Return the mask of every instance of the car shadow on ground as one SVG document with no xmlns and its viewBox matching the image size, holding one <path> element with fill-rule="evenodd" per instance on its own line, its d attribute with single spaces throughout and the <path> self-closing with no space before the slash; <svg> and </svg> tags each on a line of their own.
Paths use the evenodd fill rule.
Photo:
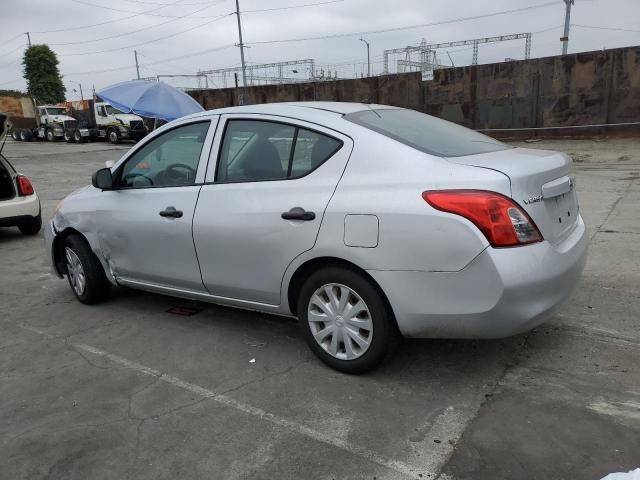
<svg viewBox="0 0 640 480">
<path fill-rule="evenodd" d="M 23 235 L 17 227 L 0 227 L 0 243 L 7 243 L 20 240 L 25 240 L 33 238 L 33 236 L 27 236 Z M 40 232 L 37 236 L 41 236 Z"/>
<path fill-rule="evenodd" d="M 199 331 L 201 335 L 211 335 L 211 342 L 218 341 L 216 332 L 220 329 L 225 332 L 227 340 L 236 343 L 242 348 L 247 344 L 247 352 L 251 351 L 252 342 L 247 342 L 247 338 L 251 338 L 254 344 L 270 346 L 275 343 L 283 347 L 278 351 L 264 352 L 269 355 L 291 355 L 290 362 L 297 362 L 301 357 L 300 352 L 308 349 L 296 319 L 202 302 L 188 300 L 125 288 L 116 288 L 107 302 L 118 309 L 122 308 L 133 315 L 144 312 L 150 322 L 159 328 L 164 327 L 173 328 L 179 325 L 183 328 Z M 408 379 L 413 376 L 425 379 L 433 374 L 434 369 L 454 375 L 458 372 L 465 378 L 491 370 L 502 373 L 505 365 L 512 365 L 526 344 L 528 333 L 501 339 L 477 340 L 447 339 L 403 339 L 393 354 L 377 369 L 364 375 L 381 380 L 385 378 Z M 184 313 L 170 314 L 172 308 L 183 309 Z M 309 349 L 308 358 L 320 365 Z M 192 316 L 185 312 L 193 312 Z"/>
</svg>

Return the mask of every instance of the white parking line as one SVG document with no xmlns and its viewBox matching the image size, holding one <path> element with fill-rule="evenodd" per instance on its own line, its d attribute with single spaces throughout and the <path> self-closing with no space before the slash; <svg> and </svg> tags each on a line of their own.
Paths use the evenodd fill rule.
<svg viewBox="0 0 640 480">
<path fill-rule="evenodd" d="M 433 478 L 436 472 L 423 471 L 403 462 L 386 458 L 371 451 L 343 440 L 317 431 L 291 420 L 280 417 L 264 410 L 238 401 L 225 395 L 219 394 L 200 386 L 166 374 L 116 355 L 105 352 L 97 348 L 83 344 L 73 344 L 74 347 L 109 360 L 125 368 L 147 375 L 160 378 L 159 380 L 189 391 L 224 405 L 254 416 L 315 440 L 343 450 L 391 470 L 415 479 L 420 473 L 424 479 L 429 475 Z"/>
<path fill-rule="evenodd" d="M 69 346 L 103 358 L 132 371 L 149 376 L 155 377 L 159 380 L 222 404 L 325 444 L 345 451 L 406 477 L 415 478 L 436 478 L 453 451 L 454 446 L 480 406 L 480 400 L 471 402 L 466 408 L 448 407 L 436 418 L 426 434 L 427 439 L 414 445 L 410 457 L 410 463 L 391 459 L 352 443 L 315 430 L 289 419 L 281 417 L 257 407 L 241 402 L 223 394 L 219 394 L 206 388 L 164 373 L 152 368 L 86 344 L 69 344 Z M 8 322 L 50 339 L 62 339 L 37 328 L 21 323 Z M 432 443 L 435 437 L 443 440 L 438 444 Z"/>
</svg>

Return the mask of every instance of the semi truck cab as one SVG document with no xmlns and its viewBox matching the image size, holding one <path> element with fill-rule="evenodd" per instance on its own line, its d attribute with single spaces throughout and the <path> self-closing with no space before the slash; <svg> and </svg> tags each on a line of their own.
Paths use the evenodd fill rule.
<svg viewBox="0 0 640 480">
<path fill-rule="evenodd" d="M 94 102 L 94 115 L 96 127 L 98 131 L 98 136 L 107 139 L 112 143 L 118 143 L 123 139 L 127 139 L 138 140 L 144 137 L 148 132 L 146 127 L 142 118 L 137 115 L 133 114 L 124 113 L 118 110 L 108 103 L 104 102 Z"/>
</svg>

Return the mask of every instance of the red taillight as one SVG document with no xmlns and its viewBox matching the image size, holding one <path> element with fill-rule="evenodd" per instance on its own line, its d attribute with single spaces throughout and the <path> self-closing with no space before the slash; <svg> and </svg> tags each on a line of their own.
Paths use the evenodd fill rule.
<svg viewBox="0 0 640 480">
<path fill-rule="evenodd" d="M 449 190 L 447 191 L 427 191 L 422 194 L 423 199 L 433 207 L 438 210 L 462 216 L 476 225 L 486 237 L 493 247 L 512 247 L 542 241 L 543 237 L 530 217 L 512 200 L 498 193 L 478 190 Z"/>
<path fill-rule="evenodd" d="M 34 194 L 34 189 L 31 183 L 27 177 L 22 175 L 18 175 L 17 177 L 18 191 L 20 196 L 26 196 Z"/>
</svg>

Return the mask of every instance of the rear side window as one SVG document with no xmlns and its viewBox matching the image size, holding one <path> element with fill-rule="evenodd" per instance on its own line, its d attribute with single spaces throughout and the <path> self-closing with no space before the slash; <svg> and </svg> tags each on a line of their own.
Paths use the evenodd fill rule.
<svg viewBox="0 0 640 480">
<path fill-rule="evenodd" d="M 415 111 L 402 109 L 370 109 L 344 115 L 345 119 L 368 128 L 411 147 L 429 154 L 444 157 L 454 157 L 493 152 L 513 148 L 505 144 L 480 133 L 457 124 Z"/>
<path fill-rule="evenodd" d="M 326 135 L 292 125 L 277 122 L 253 120 L 231 120 L 227 123 L 221 148 L 216 177 L 216 182 L 242 182 L 293 179 L 303 176 L 312 171 L 333 155 L 341 147 L 342 142 Z"/>
</svg>

